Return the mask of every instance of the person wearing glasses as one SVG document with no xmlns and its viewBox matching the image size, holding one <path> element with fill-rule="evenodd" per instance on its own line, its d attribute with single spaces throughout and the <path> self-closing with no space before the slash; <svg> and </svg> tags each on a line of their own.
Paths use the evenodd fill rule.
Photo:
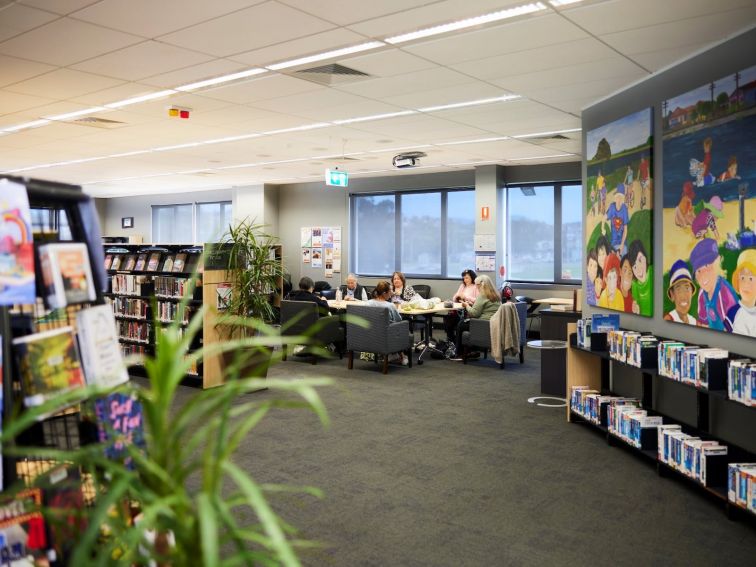
<svg viewBox="0 0 756 567">
<path fill-rule="evenodd" d="M 396 271 L 392 274 L 392 292 L 391 301 L 396 304 L 404 303 L 409 301 L 414 297 L 416 293 L 412 287 L 406 284 L 406 279 L 403 273 Z"/>
<path fill-rule="evenodd" d="M 346 301 L 360 300 L 364 301 L 368 301 L 368 295 L 364 287 L 358 284 L 358 280 L 356 274 L 350 273 L 347 277 L 346 284 L 341 286 L 342 298 Z"/>
<path fill-rule="evenodd" d="M 475 278 L 475 283 L 478 287 L 478 296 L 472 304 L 468 299 L 462 299 L 461 303 L 465 313 L 465 317 L 458 323 L 455 335 L 454 353 L 450 353 L 451 347 L 447 351 L 447 355 L 451 360 L 462 361 L 462 358 L 457 356 L 461 348 L 461 338 L 464 331 L 469 329 L 469 322 L 470 318 L 489 320 L 497 311 L 501 305 L 501 298 L 490 278 L 484 275 L 480 275 Z"/>
</svg>

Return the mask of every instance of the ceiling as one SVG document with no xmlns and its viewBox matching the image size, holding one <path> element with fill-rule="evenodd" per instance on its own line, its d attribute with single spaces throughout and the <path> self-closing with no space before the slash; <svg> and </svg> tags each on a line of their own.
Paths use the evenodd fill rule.
<svg viewBox="0 0 756 567">
<path fill-rule="evenodd" d="M 538 164 L 580 160 L 580 109 L 756 22 L 755 0 L 588 0 L 555 7 L 561 0 L 543 0 L 532 13 L 399 43 L 386 42 L 393 36 L 529 4 L 526 0 L 227 0 L 211 2 L 204 0 L 0 0 L 0 172 L 80 184 L 92 195 L 103 197 L 187 191 L 265 183 L 282 184 L 322 179 L 324 168 L 339 166 L 353 177 L 402 175 L 419 169 L 394 170 L 391 158 L 402 151 L 425 151 L 419 172 L 471 169 L 477 164 Z M 365 51 L 282 68 L 274 64 L 372 41 L 381 42 Z M 175 90 L 188 84 L 253 69 L 260 74 L 189 90 Z M 305 69 L 336 63 L 363 74 L 301 73 Z M 165 91 L 161 98 L 125 105 L 123 100 Z M 191 109 L 189 119 L 168 116 L 170 106 Z M 432 108 L 459 103 L 471 103 L 453 108 Z M 82 110 L 80 117 L 59 116 Z"/>
</svg>

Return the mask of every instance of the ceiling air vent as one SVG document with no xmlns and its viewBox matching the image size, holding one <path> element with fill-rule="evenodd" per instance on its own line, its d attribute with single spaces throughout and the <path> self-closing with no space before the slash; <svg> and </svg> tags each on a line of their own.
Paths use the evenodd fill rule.
<svg viewBox="0 0 756 567">
<path fill-rule="evenodd" d="M 80 118 L 71 121 L 68 123 L 106 129 L 114 129 L 126 125 L 126 123 L 119 121 L 101 118 L 94 116 L 88 116 Z"/>
<path fill-rule="evenodd" d="M 333 85 L 351 83 L 371 77 L 370 74 L 335 63 L 333 63 L 307 69 L 303 69 L 289 73 L 293 76 L 325 85 Z"/>
</svg>

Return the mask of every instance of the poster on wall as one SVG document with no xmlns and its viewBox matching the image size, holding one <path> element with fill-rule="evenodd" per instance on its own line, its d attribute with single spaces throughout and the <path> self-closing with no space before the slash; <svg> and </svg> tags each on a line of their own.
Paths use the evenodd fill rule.
<svg viewBox="0 0 756 567">
<path fill-rule="evenodd" d="M 308 248 L 312 247 L 312 229 L 309 227 L 301 227 L 301 242 L 300 246 L 303 248 Z"/>
<path fill-rule="evenodd" d="M 586 284 L 584 290 L 587 304 L 649 317 L 653 317 L 653 243 L 652 238 L 653 216 L 653 186 L 651 161 L 653 153 L 652 122 L 652 108 L 647 108 L 587 132 L 587 164 L 586 199 L 584 215 Z"/>
<path fill-rule="evenodd" d="M 323 244 L 322 235 L 322 228 L 312 228 L 312 248 L 322 248 Z"/>
<path fill-rule="evenodd" d="M 310 263 L 311 253 L 311 249 L 309 248 L 302 248 L 302 261 L 305 265 Z"/>
<path fill-rule="evenodd" d="M 312 248 L 311 259 L 311 264 L 312 268 L 323 268 L 323 253 L 322 248 Z"/>
<path fill-rule="evenodd" d="M 672 321 L 756 338 L 756 151 L 756 65 L 709 83 L 663 102 L 662 110 L 663 132 L 663 229 L 664 319 Z"/>
</svg>

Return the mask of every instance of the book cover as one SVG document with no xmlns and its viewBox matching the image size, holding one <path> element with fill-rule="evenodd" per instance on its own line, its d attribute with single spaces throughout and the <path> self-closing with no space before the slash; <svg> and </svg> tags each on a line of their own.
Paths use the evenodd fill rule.
<svg viewBox="0 0 756 567">
<path fill-rule="evenodd" d="M 146 270 L 149 271 L 156 271 L 159 266 L 160 256 L 160 252 L 154 252 L 150 254 Z"/>
<path fill-rule="evenodd" d="M 20 184 L 6 180 L 0 180 L 0 305 L 31 304 L 36 303 L 34 255 L 31 216 L 26 187 Z"/>
<path fill-rule="evenodd" d="M 87 525 L 86 517 L 87 512 L 85 507 L 81 475 L 78 468 L 70 466 L 60 466 L 46 474 L 43 490 L 43 497 L 47 509 L 56 512 L 48 515 L 48 521 L 50 538 L 49 547 L 55 550 L 59 560 L 63 561 L 72 551 L 74 546 L 86 529 Z"/>
<path fill-rule="evenodd" d="M 98 439 L 100 443 L 104 444 L 105 456 L 116 461 L 121 461 L 130 468 L 133 466 L 128 446 L 143 447 L 144 443 L 143 412 L 141 403 L 134 397 L 130 395 L 116 392 L 95 400 L 94 404 L 97 423 Z"/>
<path fill-rule="evenodd" d="M 230 306 L 232 290 L 231 284 L 226 282 L 222 282 L 217 285 L 216 292 L 216 309 L 219 311 L 226 310 Z"/>
<path fill-rule="evenodd" d="M 113 258 L 110 268 L 112 270 L 117 270 L 120 268 L 122 261 L 122 255 L 118 254 L 120 255 L 114 255 Z"/>
<path fill-rule="evenodd" d="M 608 332 L 612 330 L 619 330 L 620 318 L 618 314 L 593 314 L 592 319 L 592 332 L 597 333 Z"/>
<path fill-rule="evenodd" d="M 96 292 L 92 275 L 87 246 L 82 243 L 53 243 L 39 247 L 40 259 L 46 302 L 50 308 L 59 308 L 67 305 L 96 300 Z"/>
<path fill-rule="evenodd" d="M 105 262 L 104 266 L 106 270 L 110 269 L 113 259 L 113 255 L 112 254 L 108 254 L 105 258 Z"/>
<path fill-rule="evenodd" d="M 139 271 L 144 271 L 144 270 L 146 266 L 147 259 L 147 255 L 146 253 L 142 253 L 138 255 L 134 270 Z"/>
<path fill-rule="evenodd" d="M 37 565 L 36 559 L 45 560 L 48 544 L 46 527 L 40 508 L 42 501 L 42 492 L 40 488 L 33 488 L 21 491 L 11 498 L 4 498 L 0 504 L 0 557 L 3 565 Z"/>
<path fill-rule="evenodd" d="M 185 253 L 178 253 L 175 258 L 173 266 L 172 272 L 183 272 L 184 270 L 187 254 Z"/>
<path fill-rule="evenodd" d="M 170 272 L 173 270 L 174 260 L 174 256 L 172 255 L 168 255 L 165 260 L 161 271 L 166 272 Z"/>
<path fill-rule="evenodd" d="M 123 265 L 122 269 L 125 271 L 130 271 L 134 270 L 136 263 L 136 255 L 132 254 L 128 254 L 130 255 L 126 255 L 123 261 Z"/>
<path fill-rule="evenodd" d="M 88 384 L 112 387 L 125 382 L 129 379 L 127 371 L 123 361 L 119 343 L 116 324 L 112 309 L 107 305 L 99 305 L 79 311 L 77 315 L 77 321 L 79 348 L 85 377 Z"/>
<path fill-rule="evenodd" d="M 62 328 L 46 331 L 14 339 L 13 343 L 25 404 L 29 407 L 40 405 L 57 393 L 84 386 L 83 374 L 72 327 L 62 327 Z"/>
</svg>

